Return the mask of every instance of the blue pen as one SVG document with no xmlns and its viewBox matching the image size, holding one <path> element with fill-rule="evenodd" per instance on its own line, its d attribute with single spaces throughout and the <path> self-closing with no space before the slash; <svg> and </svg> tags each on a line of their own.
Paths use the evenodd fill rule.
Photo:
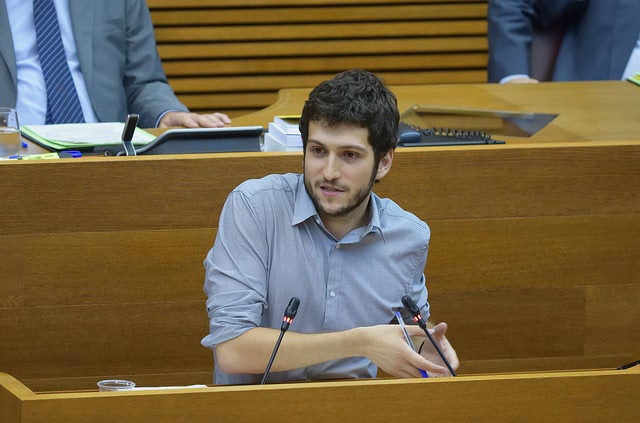
<svg viewBox="0 0 640 423">
<path fill-rule="evenodd" d="M 400 313 L 401 312 L 395 311 L 396 318 L 402 330 L 406 341 L 413 350 L 416 351 L 415 346 L 412 340 L 407 331 L 405 322 L 404 321 Z M 426 371 L 422 369 L 418 369 L 423 378 L 427 378 L 429 377 L 427 372 Z"/>
<path fill-rule="evenodd" d="M 64 150 L 59 152 L 58 153 L 59 157 L 62 158 L 75 158 L 82 157 L 82 153 L 80 151 L 74 150 Z"/>
</svg>

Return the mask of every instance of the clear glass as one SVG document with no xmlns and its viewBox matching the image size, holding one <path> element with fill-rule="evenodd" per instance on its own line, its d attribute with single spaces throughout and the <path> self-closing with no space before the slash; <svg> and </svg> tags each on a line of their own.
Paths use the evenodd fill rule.
<svg viewBox="0 0 640 423">
<path fill-rule="evenodd" d="M 19 155 L 21 146 L 20 127 L 19 127 L 17 111 L 13 108 L 7 107 L 0 107 L 0 158 L 5 159 Z"/>
<path fill-rule="evenodd" d="M 96 383 L 100 391 L 121 391 L 130 390 L 134 389 L 136 385 L 134 382 L 126 380 L 113 379 L 111 380 L 103 380 Z"/>
</svg>

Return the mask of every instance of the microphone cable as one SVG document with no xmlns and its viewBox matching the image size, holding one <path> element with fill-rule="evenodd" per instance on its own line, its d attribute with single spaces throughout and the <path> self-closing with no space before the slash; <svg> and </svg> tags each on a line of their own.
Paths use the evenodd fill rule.
<svg viewBox="0 0 640 423">
<path fill-rule="evenodd" d="M 417 305 L 409 295 L 402 296 L 402 302 L 404 306 L 408 309 L 413 316 L 414 319 L 420 327 L 425 333 L 433 346 L 448 369 L 452 376 L 457 376 L 456 372 L 452 367 L 448 360 L 447 360 L 437 344 L 428 330 L 425 322 L 421 315 L 420 311 Z"/>
</svg>

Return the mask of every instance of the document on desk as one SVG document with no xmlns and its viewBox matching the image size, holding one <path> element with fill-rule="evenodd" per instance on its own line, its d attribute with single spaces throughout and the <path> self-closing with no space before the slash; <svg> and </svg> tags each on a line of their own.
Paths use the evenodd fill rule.
<svg viewBox="0 0 640 423">
<path fill-rule="evenodd" d="M 640 72 L 636 73 L 635 74 L 628 77 L 627 80 L 635 84 L 640 86 Z"/>
<path fill-rule="evenodd" d="M 25 125 L 21 126 L 21 131 L 23 136 L 45 147 L 53 150 L 78 149 L 121 144 L 121 139 L 124 123 L 118 122 L 102 122 L 98 123 L 59 124 L 49 125 Z M 154 139 L 155 135 L 136 127 L 132 141 L 136 145 L 145 145 Z"/>
<path fill-rule="evenodd" d="M 138 391 L 145 390 L 158 390 L 179 389 L 187 389 L 202 388 L 206 388 L 209 386 L 202 384 L 194 384 L 196 385 L 178 386 L 168 386 L 146 387 L 137 387 L 137 386 L 129 390 L 134 390 Z"/>
</svg>

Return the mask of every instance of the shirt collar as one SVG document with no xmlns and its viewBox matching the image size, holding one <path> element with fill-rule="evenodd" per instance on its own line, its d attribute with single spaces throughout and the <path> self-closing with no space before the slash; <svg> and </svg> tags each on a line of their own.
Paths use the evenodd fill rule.
<svg viewBox="0 0 640 423">
<path fill-rule="evenodd" d="M 294 211 L 292 219 L 292 225 L 297 225 L 314 216 L 317 216 L 317 212 L 314 205 L 305 188 L 303 175 L 299 175 L 298 180 L 295 199 Z"/>
</svg>

